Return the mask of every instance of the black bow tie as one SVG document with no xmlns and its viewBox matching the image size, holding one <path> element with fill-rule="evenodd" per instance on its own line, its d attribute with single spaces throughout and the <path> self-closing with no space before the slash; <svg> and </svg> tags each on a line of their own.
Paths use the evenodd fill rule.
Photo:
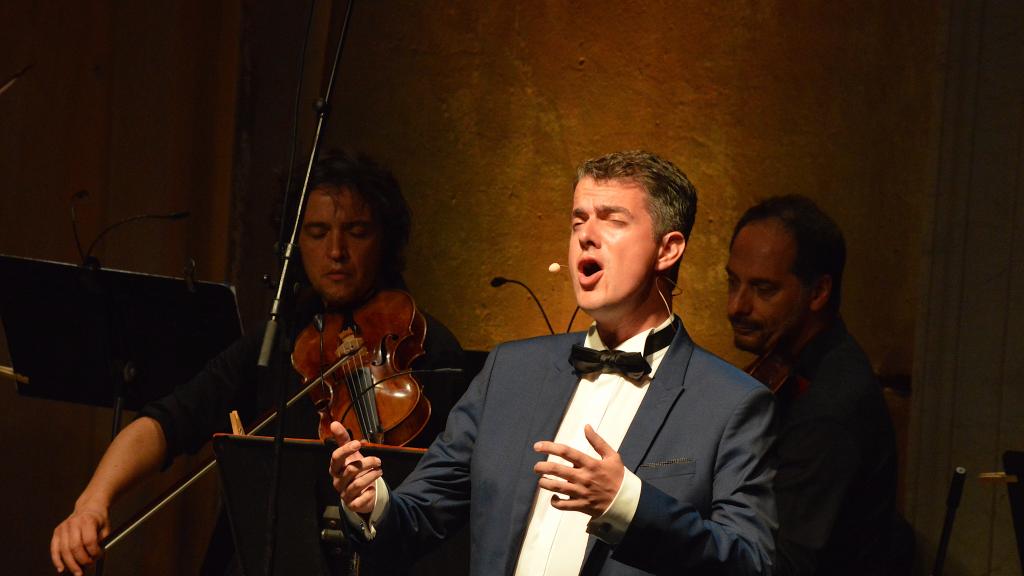
<svg viewBox="0 0 1024 576">
<path fill-rule="evenodd" d="M 651 372 L 651 368 L 645 357 L 664 348 L 670 344 L 675 334 L 675 322 L 665 328 L 649 336 L 645 345 L 644 354 L 614 350 L 596 350 L 578 345 L 573 345 L 569 360 L 579 374 L 607 371 L 616 372 L 632 380 L 638 380 Z"/>
</svg>

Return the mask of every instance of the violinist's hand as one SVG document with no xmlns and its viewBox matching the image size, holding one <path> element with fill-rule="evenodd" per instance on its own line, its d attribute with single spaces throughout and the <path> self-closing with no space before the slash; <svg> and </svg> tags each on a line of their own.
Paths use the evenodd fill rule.
<svg viewBox="0 0 1024 576">
<path fill-rule="evenodd" d="M 76 576 L 81 576 L 85 568 L 93 564 L 103 553 L 101 542 L 110 532 L 107 506 L 78 502 L 72 514 L 54 529 L 50 547 L 52 563 L 58 572 L 69 571 Z"/>
<path fill-rule="evenodd" d="M 624 466 L 618 453 L 587 424 L 584 429 L 586 438 L 599 456 L 598 460 L 570 446 L 547 441 L 538 442 L 533 446 L 536 452 L 558 456 L 573 464 L 569 466 L 550 461 L 541 461 L 534 465 L 534 472 L 541 476 L 539 486 L 556 494 L 552 495 L 551 504 L 556 509 L 582 512 L 596 518 L 608 509 L 618 492 L 624 478 Z M 567 499 L 560 498 L 558 494 L 566 495 Z"/>
<path fill-rule="evenodd" d="M 382 476 L 381 461 L 376 457 L 363 457 L 359 451 L 362 442 L 355 440 L 351 440 L 343 425 L 336 421 L 330 424 L 330 429 L 339 446 L 332 454 L 330 466 L 330 473 L 333 478 L 333 485 L 340 495 L 347 509 L 360 514 L 370 514 L 373 510 L 376 498 L 375 481 Z"/>
</svg>

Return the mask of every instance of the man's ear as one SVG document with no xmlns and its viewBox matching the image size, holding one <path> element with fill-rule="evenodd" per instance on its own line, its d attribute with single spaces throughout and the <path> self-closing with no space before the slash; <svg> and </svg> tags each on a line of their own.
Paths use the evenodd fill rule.
<svg viewBox="0 0 1024 576">
<path fill-rule="evenodd" d="M 657 271 L 664 271 L 669 269 L 677 263 L 681 259 L 686 247 L 686 240 L 682 233 L 678 231 L 673 231 L 663 235 L 660 242 L 656 267 Z"/>
<path fill-rule="evenodd" d="M 820 312 L 827 306 L 831 298 L 832 286 L 833 281 L 831 275 L 826 274 L 819 277 L 814 283 L 811 289 L 811 297 L 809 303 L 809 307 L 812 312 Z"/>
</svg>

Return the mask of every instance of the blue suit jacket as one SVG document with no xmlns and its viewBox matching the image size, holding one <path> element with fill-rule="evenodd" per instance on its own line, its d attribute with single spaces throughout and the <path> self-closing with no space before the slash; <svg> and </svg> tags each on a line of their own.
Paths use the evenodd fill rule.
<svg viewBox="0 0 1024 576">
<path fill-rule="evenodd" d="M 773 473 L 767 455 L 773 440 L 773 400 L 766 388 L 720 359 L 695 346 L 683 328 L 679 329 L 618 451 L 624 464 L 642 479 L 641 501 L 622 541 L 613 547 L 591 536 L 582 574 L 761 574 L 770 573 L 775 515 L 771 486 Z M 572 345 L 583 342 L 582 332 L 514 342 L 498 346 L 447 419 L 447 427 L 403 484 L 391 492 L 391 499 L 372 543 L 360 545 L 370 563 L 416 558 L 470 520 L 471 573 L 480 576 L 513 573 L 539 480 L 532 467 L 545 456 L 531 449 L 535 441 L 553 439 L 579 379 L 567 360 Z"/>
</svg>

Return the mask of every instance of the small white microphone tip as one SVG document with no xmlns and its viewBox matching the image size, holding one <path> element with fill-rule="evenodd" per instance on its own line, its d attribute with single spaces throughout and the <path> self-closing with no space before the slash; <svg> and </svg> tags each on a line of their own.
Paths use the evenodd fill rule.
<svg viewBox="0 0 1024 576">
<path fill-rule="evenodd" d="M 548 271 L 552 273 L 557 273 L 564 266 L 558 263 L 551 263 L 548 267 Z"/>
</svg>

